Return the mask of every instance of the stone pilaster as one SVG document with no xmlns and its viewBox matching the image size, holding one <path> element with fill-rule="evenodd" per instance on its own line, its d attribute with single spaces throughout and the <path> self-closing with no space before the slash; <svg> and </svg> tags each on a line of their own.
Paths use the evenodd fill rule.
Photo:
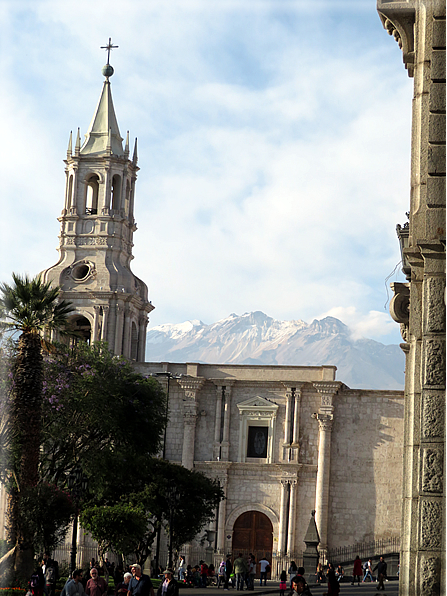
<svg viewBox="0 0 447 596">
<path fill-rule="evenodd" d="M 296 508 L 296 498 L 297 480 L 290 480 L 289 508 L 288 523 L 288 529 L 287 550 L 290 556 L 295 552 L 296 534 L 296 519 L 297 515 Z"/>
<path fill-rule="evenodd" d="M 220 501 L 219 506 L 218 516 L 217 523 L 217 550 L 221 555 L 225 554 L 225 532 L 226 510 L 226 503 L 228 479 L 228 474 L 227 473 L 223 474 L 219 474 L 217 478 L 222 489 L 224 494 L 224 499 Z"/>
<path fill-rule="evenodd" d="M 318 463 L 316 488 L 315 509 L 315 519 L 320 537 L 320 551 L 326 551 L 328 546 L 327 542 L 329 491 L 331 448 L 331 436 L 334 410 L 333 399 L 341 384 L 337 382 L 322 382 L 313 384 L 321 396 L 321 404 L 318 413 L 312 416 L 319 421 L 319 430 Z"/>
<path fill-rule="evenodd" d="M 226 381 L 225 390 L 225 398 L 224 415 L 223 432 L 221 448 L 221 461 L 229 461 L 230 440 L 229 442 L 230 432 L 231 410 L 232 381 Z"/>
<path fill-rule="evenodd" d="M 178 381 L 185 394 L 184 409 L 184 430 L 182 456 L 182 465 L 190 470 L 194 467 L 194 460 L 195 442 L 196 426 L 198 411 L 197 395 L 205 381 L 203 378 L 190 378 L 180 379 Z"/>
<path fill-rule="evenodd" d="M 279 526 L 278 545 L 278 555 L 282 555 L 285 554 L 286 544 L 287 518 L 288 493 L 289 485 L 289 479 L 280 479 L 281 487 L 280 514 Z"/>
<path fill-rule="evenodd" d="M 446 15 L 445 0 L 395 2 L 378 0 L 378 11 L 385 28 L 398 42 L 410 76 L 414 76 L 414 92 L 412 118 L 411 188 L 408 231 L 408 240 L 403 251 L 404 259 L 408 260 L 409 300 L 408 320 L 392 307 L 392 315 L 404 332 L 405 344 L 401 344 L 406 356 L 403 469 L 403 494 L 399 593 L 403 596 L 438 596 L 446 593 L 445 562 L 445 462 L 445 232 L 446 163 L 445 159 Z"/>
<path fill-rule="evenodd" d="M 106 341 L 107 339 L 108 318 L 109 310 L 109 306 L 103 306 L 102 309 L 102 316 L 101 337 L 101 341 Z"/>
<path fill-rule="evenodd" d="M 225 387 L 221 384 L 216 384 L 216 400 L 215 423 L 215 427 L 213 449 L 213 460 L 219 460 L 221 456 L 221 442 L 222 420 L 222 400 L 225 393 Z"/>
</svg>

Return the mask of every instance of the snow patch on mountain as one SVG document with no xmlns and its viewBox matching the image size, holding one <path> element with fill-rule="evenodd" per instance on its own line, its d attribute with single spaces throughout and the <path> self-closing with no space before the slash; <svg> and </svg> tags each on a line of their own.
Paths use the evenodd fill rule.
<svg viewBox="0 0 447 596">
<path fill-rule="evenodd" d="M 190 362 L 231 364 L 280 365 L 337 365 L 337 379 L 354 388 L 385 389 L 404 389 L 404 356 L 398 345 L 385 345 L 370 339 L 354 339 L 349 327 L 334 317 L 326 317 L 308 324 L 301 320 L 283 321 L 276 320 L 259 311 L 238 315 L 234 313 L 221 320 L 209 325 L 197 320 L 189 321 L 179 324 L 162 324 L 147 331 L 146 361 Z"/>
</svg>

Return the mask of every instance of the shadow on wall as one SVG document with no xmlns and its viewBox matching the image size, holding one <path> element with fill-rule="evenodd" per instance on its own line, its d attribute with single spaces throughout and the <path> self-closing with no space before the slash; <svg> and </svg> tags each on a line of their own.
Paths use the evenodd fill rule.
<svg viewBox="0 0 447 596">
<path fill-rule="evenodd" d="M 330 548 L 393 537 L 400 535 L 400 525 L 402 480 L 403 430 L 404 400 L 395 396 L 385 397 L 370 392 L 366 394 L 348 390 L 341 393 L 336 401 L 332 437 L 328 540 Z"/>
</svg>

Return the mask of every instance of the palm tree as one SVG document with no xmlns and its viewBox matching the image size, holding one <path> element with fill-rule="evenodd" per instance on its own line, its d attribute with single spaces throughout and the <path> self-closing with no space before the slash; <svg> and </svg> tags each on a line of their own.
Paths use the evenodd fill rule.
<svg viewBox="0 0 447 596">
<path fill-rule="evenodd" d="M 19 577 L 29 577 L 33 569 L 33 538 L 19 522 L 20 498 L 38 484 L 38 469 L 41 438 L 43 361 L 42 346 L 46 343 L 41 335 L 48 330 L 64 330 L 67 324 L 67 317 L 74 309 L 69 302 L 59 299 L 60 289 L 48 283 L 43 283 L 39 277 L 33 278 L 12 273 L 13 285 L 0 283 L 0 319 L 2 327 L 21 332 L 17 344 L 17 352 L 12 365 L 12 391 L 11 420 L 13 428 L 13 460 L 11 464 L 15 482 L 16 498 L 10 500 L 11 506 L 8 513 L 11 527 L 11 537 L 15 546 L 15 571 Z"/>
</svg>

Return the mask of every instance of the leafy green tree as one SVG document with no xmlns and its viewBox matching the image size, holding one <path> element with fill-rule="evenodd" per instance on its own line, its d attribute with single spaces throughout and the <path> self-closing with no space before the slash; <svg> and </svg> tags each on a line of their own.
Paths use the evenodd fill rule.
<svg viewBox="0 0 447 596">
<path fill-rule="evenodd" d="M 45 362 L 43 388 L 45 417 L 42 431 L 41 478 L 56 482 L 60 486 L 64 485 L 67 473 L 75 467 L 80 467 L 89 480 L 89 492 L 100 499 L 115 483 L 117 477 L 129 478 L 129 471 L 133 459 L 142 456 L 146 458 L 158 452 L 165 424 L 166 412 L 166 397 L 160 384 L 153 378 L 146 378 L 135 372 L 128 361 L 111 353 L 104 344 L 96 343 L 90 346 L 83 342 L 72 348 L 59 346 L 58 352 Z"/>
<path fill-rule="evenodd" d="M 197 471 L 191 471 L 177 464 L 154 458 L 145 461 L 141 459 L 135 460 L 126 477 L 115 477 L 115 493 L 107 495 L 110 501 L 115 500 L 120 492 L 124 509 L 116 508 L 112 505 L 103 508 L 105 517 L 109 511 L 114 521 L 114 535 L 121 536 L 126 535 L 126 550 L 121 544 L 110 542 L 109 547 L 116 552 L 124 554 L 133 553 L 142 566 L 150 554 L 159 528 L 164 528 L 168 533 L 172 532 L 173 547 L 176 551 L 184 544 L 193 539 L 214 516 L 215 509 L 224 496 L 218 482 Z M 81 515 L 81 522 L 92 534 L 95 539 L 107 536 L 106 526 L 103 515 L 98 513 L 101 508 L 99 502 L 86 507 Z M 145 523 L 129 524 L 127 511 L 138 510 L 139 517 L 143 511 Z M 133 492 L 129 493 L 129 473 L 131 473 Z"/>
<path fill-rule="evenodd" d="M 14 567 L 18 577 L 28 577 L 32 571 L 34 554 L 33 545 L 33 535 L 28 532 L 26 526 L 20 525 L 18 512 L 21 508 L 21 498 L 39 482 L 38 470 L 41 440 L 43 363 L 41 334 L 45 331 L 66 329 L 67 318 L 74 308 L 67 301 L 59 300 L 59 289 L 41 281 L 40 277 L 32 278 L 12 273 L 13 284 L 0 283 L 0 319 L 2 326 L 20 332 L 17 344 L 17 352 L 12 364 L 11 387 L 12 396 L 11 413 L 11 422 L 14 429 L 12 457 L 12 469 L 15 487 L 15 498 L 10 499 L 11 540 L 16 544 Z"/>
</svg>

